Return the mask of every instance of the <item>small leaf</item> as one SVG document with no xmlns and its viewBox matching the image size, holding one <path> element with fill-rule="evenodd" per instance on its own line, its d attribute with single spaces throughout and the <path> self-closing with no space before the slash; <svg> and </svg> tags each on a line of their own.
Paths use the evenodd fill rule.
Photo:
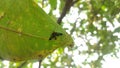
<svg viewBox="0 0 120 68">
<path fill-rule="evenodd" d="M 115 29 L 114 32 L 115 33 L 116 32 L 120 32 L 120 27 L 119 27 Z"/>
<path fill-rule="evenodd" d="M 51 6 L 52 9 L 56 9 L 57 5 L 57 0 L 49 0 L 49 2 Z"/>
</svg>

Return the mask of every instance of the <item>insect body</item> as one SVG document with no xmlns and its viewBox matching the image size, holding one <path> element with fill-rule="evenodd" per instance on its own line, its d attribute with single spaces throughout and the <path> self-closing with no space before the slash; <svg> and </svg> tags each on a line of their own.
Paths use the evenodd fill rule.
<svg viewBox="0 0 120 68">
<path fill-rule="evenodd" d="M 50 37 L 49 40 L 53 40 L 52 39 L 56 40 L 57 39 L 57 35 L 58 36 L 64 35 L 62 33 L 54 32 L 53 32 Z"/>
</svg>

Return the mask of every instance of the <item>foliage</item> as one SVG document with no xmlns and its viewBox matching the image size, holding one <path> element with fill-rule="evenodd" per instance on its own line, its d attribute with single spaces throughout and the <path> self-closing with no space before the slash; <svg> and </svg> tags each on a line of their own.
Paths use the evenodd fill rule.
<svg viewBox="0 0 120 68">
<path fill-rule="evenodd" d="M 62 48 L 57 49 L 53 54 L 48 56 L 42 63 L 42 66 L 46 68 L 46 67 L 55 68 L 63 68 L 67 66 L 67 67 L 76 68 L 84 68 L 84 66 L 88 66 L 91 68 L 102 68 L 102 62 L 105 61 L 105 56 L 109 55 L 112 57 L 120 57 L 116 54 L 119 52 L 120 45 L 119 47 L 119 35 L 118 37 L 120 30 L 120 14 L 119 12 L 120 8 L 120 4 L 119 0 L 80 0 L 72 6 L 70 10 L 65 17 L 62 22 L 63 28 L 65 28 L 68 33 L 70 33 L 73 38 L 75 43 L 74 47 L 70 48 L 69 47 L 64 49 Z M 50 16 L 55 20 L 56 20 L 62 11 L 63 6 L 64 8 L 65 1 L 63 0 L 35 0 L 48 14 Z M 82 60 L 77 63 L 76 61 L 76 57 L 77 59 L 78 60 Z M 50 11 L 45 9 L 49 7 Z M 2 61 L 0 66 L 4 66 L 3 65 Z M 66 24 L 70 26 L 69 27 L 65 26 Z M 80 58 L 83 56 L 85 58 Z M 75 55 L 76 53 L 77 55 L 77 56 Z M 58 13 L 55 13 L 56 12 Z"/>
<path fill-rule="evenodd" d="M 8 60 L 17 62 L 19 61 L 36 60 L 42 60 L 48 55 L 56 49 L 62 47 L 73 44 L 73 41 L 70 35 L 65 32 L 60 25 L 59 25 L 46 14 L 33 0 L 27 0 L 21 1 L 17 0 L 13 2 L 14 1 L 9 0 L 5 0 L 0 2 L 0 38 L 0 58 L 4 60 Z M 10 67 L 12 67 L 11 65 Z M 24 65 L 24 62 L 23 63 Z"/>
</svg>

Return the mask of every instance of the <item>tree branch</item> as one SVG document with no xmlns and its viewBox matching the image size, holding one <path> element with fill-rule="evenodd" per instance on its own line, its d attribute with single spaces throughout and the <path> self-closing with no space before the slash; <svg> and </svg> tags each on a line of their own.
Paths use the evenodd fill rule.
<svg viewBox="0 0 120 68">
<path fill-rule="evenodd" d="M 37 68 L 41 68 L 41 64 L 42 60 L 39 60 L 39 67 Z"/>
<path fill-rule="evenodd" d="M 73 6 L 76 2 L 80 1 L 78 0 L 73 1 L 75 0 L 66 0 L 65 5 L 60 16 L 57 21 L 58 25 L 59 23 L 60 25 L 62 20 L 70 9 L 72 5 Z"/>
</svg>

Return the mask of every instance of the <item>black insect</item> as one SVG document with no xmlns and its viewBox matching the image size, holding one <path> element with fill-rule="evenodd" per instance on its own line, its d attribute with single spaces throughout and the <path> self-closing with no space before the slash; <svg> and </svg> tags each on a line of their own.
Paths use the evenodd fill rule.
<svg viewBox="0 0 120 68">
<path fill-rule="evenodd" d="M 57 39 L 57 35 L 58 36 L 64 35 L 62 33 L 54 32 L 53 32 L 50 37 L 49 40 L 53 40 L 52 39 L 56 40 Z"/>
</svg>

